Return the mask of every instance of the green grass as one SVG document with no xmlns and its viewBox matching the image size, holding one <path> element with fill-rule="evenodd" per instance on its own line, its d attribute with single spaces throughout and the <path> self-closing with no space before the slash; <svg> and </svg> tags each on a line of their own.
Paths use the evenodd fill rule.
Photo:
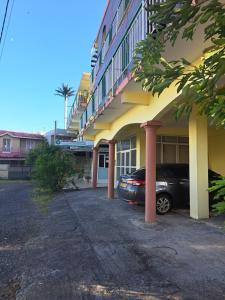
<svg viewBox="0 0 225 300">
<path fill-rule="evenodd" d="M 32 195 L 32 199 L 34 202 L 39 208 L 43 213 L 48 213 L 50 203 L 52 202 L 54 194 L 50 189 L 35 188 L 33 191 Z"/>
</svg>

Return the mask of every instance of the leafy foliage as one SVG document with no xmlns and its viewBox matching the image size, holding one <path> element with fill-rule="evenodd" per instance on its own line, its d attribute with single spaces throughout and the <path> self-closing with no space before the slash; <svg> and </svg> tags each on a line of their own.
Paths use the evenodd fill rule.
<svg viewBox="0 0 225 300">
<path fill-rule="evenodd" d="M 189 114 L 192 110 L 193 104 L 197 105 L 200 113 L 205 114 L 213 125 L 224 128 L 225 126 L 225 6 L 219 0 L 195 0 L 191 1 L 183 0 L 168 0 L 163 3 L 157 3 L 154 5 L 147 7 L 151 15 L 150 20 L 154 26 L 154 33 L 149 34 L 146 39 L 138 44 L 134 64 L 134 79 L 142 83 L 143 89 L 159 96 L 167 88 L 175 83 L 177 88 L 177 93 L 182 95 L 182 101 L 177 102 L 176 118 L 178 119 L 184 114 Z M 167 61 L 164 56 L 167 45 L 175 46 L 178 38 L 188 41 L 192 41 L 199 26 L 204 27 L 204 41 L 211 45 L 203 50 L 203 57 L 200 65 L 196 66 L 183 57 L 177 60 Z M 223 196 L 224 201 L 214 206 L 218 212 L 225 212 L 225 177 L 213 182 L 213 187 L 209 189 L 216 192 L 216 197 Z"/>
<path fill-rule="evenodd" d="M 62 85 L 62 86 L 57 88 L 55 91 L 55 95 L 60 96 L 66 98 L 66 97 L 70 97 L 74 95 L 74 91 L 73 88 L 68 86 L 69 85 L 63 84 Z"/>
<path fill-rule="evenodd" d="M 32 177 L 36 183 L 37 187 L 43 189 L 51 190 L 52 191 L 56 191 L 60 190 L 64 187 L 67 178 L 74 174 L 74 162 L 73 158 L 70 153 L 62 151 L 59 147 L 55 146 L 50 146 L 47 144 L 43 144 L 38 147 L 30 151 L 27 158 L 27 163 L 32 164 L 33 166 Z"/>
<path fill-rule="evenodd" d="M 221 213 L 225 212 L 225 176 L 220 176 L 222 177 L 218 180 L 212 181 L 212 187 L 209 188 L 209 191 L 212 192 L 216 192 L 216 196 L 213 198 L 217 199 L 221 199 L 222 201 L 214 205 L 213 206 L 216 212 Z"/>
<path fill-rule="evenodd" d="M 148 8 L 152 14 L 150 21 L 154 24 L 155 30 L 155 34 L 149 34 L 146 39 L 137 45 L 134 72 L 134 77 L 136 81 L 142 81 L 143 89 L 159 95 L 175 81 L 177 88 L 177 92 L 182 94 L 186 100 L 177 104 L 177 119 L 184 113 L 190 114 L 193 104 L 197 104 L 201 113 L 206 114 L 214 125 L 225 127 L 225 86 L 224 82 L 225 70 L 225 7 L 219 0 L 212 0 L 200 1 L 195 5 L 191 5 L 191 1 L 182 0 L 178 2 L 177 0 L 167 0 L 166 2 L 153 5 Z M 204 50 L 204 57 L 200 66 L 195 66 L 184 58 L 176 60 L 168 61 L 163 57 L 166 48 L 169 43 L 175 47 L 178 36 L 185 40 L 192 40 L 197 30 L 200 25 L 204 27 L 204 40 L 210 42 L 211 46 Z"/>
</svg>

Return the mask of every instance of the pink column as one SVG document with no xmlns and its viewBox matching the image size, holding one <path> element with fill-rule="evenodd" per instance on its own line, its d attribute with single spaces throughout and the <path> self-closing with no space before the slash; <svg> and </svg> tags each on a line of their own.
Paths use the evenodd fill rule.
<svg viewBox="0 0 225 300">
<path fill-rule="evenodd" d="M 96 188 L 97 186 L 98 169 L 98 149 L 96 146 L 93 150 L 93 154 L 92 169 L 92 184 L 93 188 Z"/>
<path fill-rule="evenodd" d="M 109 157 L 108 174 L 108 197 L 109 199 L 113 199 L 114 197 L 114 183 L 115 165 L 115 146 L 116 142 L 113 140 L 108 142 L 109 144 Z"/>
<path fill-rule="evenodd" d="M 145 222 L 148 223 L 154 223 L 156 220 L 156 130 L 161 126 L 161 122 L 159 121 L 153 120 L 142 124 L 141 127 L 145 129 L 146 135 L 146 165 L 145 188 Z"/>
</svg>

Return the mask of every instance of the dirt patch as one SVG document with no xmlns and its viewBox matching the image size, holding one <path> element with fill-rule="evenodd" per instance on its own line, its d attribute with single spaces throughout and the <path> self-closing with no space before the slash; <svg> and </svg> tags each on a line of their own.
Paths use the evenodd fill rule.
<svg viewBox="0 0 225 300">
<path fill-rule="evenodd" d="M 8 283 L 4 284 L 0 284 L 0 299 L 3 300 L 15 300 L 16 298 L 17 293 L 19 292 L 21 287 L 20 285 L 20 281 L 16 278 L 11 280 Z"/>
</svg>

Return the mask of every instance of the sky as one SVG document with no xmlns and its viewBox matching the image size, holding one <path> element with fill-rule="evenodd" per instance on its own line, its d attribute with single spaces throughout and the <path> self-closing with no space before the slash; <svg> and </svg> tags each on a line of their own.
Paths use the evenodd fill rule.
<svg viewBox="0 0 225 300">
<path fill-rule="evenodd" d="M 54 95 L 54 90 L 63 83 L 67 84 L 76 90 L 79 84 L 82 72 L 90 71 L 91 51 L 92 45 L 97 33 L 106 4 L 107 0 L 87 0 L 83 1 L 75 0 L 14 0 L 14 4 L 2 56 L 0 59 L 0 129 L 34 132 L 45 132 L 54 128 L 54 122 L 56 119 L 58 128 L 63 128 L 64 120 L 64 107 L 63 98 Z M 2 27 L 3 17 L 7 0 L 0 0 L 0 27 Z M 73 100 L 71 97 L 68 105 L 72 105 Z M 0 46 L 0 55 L 2 50 L 3 42 Z M 13 0 L 9 0 L 12 6 Z"/>
</svg>

